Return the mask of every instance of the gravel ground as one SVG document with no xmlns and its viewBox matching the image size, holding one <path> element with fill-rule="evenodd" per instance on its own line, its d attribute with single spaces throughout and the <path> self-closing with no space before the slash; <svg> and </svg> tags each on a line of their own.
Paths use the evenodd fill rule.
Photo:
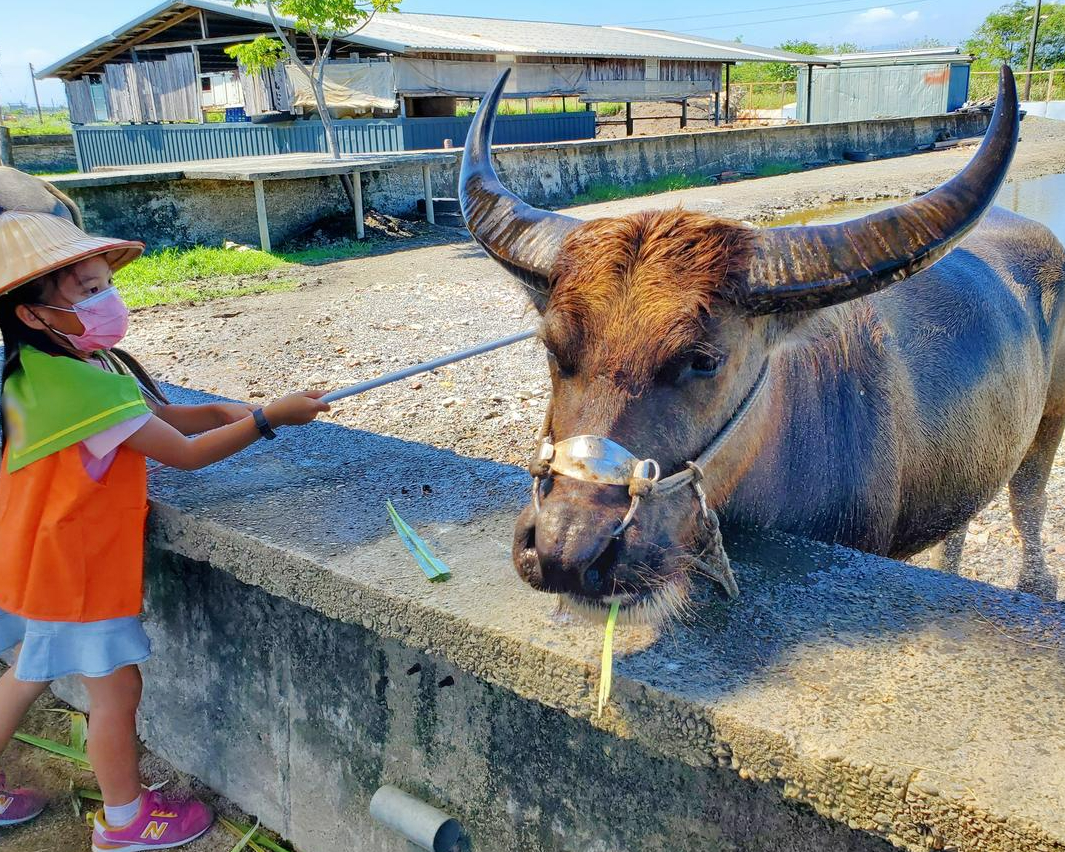
<svg viewBox="0 0 1065 852">
<path fill-rule="evenodd" d="M 458 229 L 437 228 L 435 237 L 449 242 L 426 246 L 426 239 L 398 243 L 392 253 L 310 268 L 295 274 L 302 286 L 296 291 L 222 301 L 197 306 L 158 308 L 137 312 L 128 345 L 164 380 L 233 398 L 268 400 L 296 388 L 335 388 L 527 327 L 537 319 L 515 284 Z M 536 342 L 528 342 L 337 404 L 329 419 L 344 425 L 520 465 L 527 461 L 546 406 L 547 373 Z M 680 205 L 738 219 L 758 221 L 835 201 L 906 196 L 926 190 L 955 173 L 973 153 L 971 147 L 817 170 L 567 210 L 583 218 Z M 1019 561 L 1019 547 L 1002 494 L 973 523 L 963 562 L 966 574 L 1009 587 L 1015 585 Z M 1027 118 L 1011 174 L 1016 180 L 1065 171 L 1065 123 Z M 1050 568 L 1061 578 L 1059 595 L 1065 596 L 1065 451 L 1054 470 L 1045 533 Z"/>
</svg>

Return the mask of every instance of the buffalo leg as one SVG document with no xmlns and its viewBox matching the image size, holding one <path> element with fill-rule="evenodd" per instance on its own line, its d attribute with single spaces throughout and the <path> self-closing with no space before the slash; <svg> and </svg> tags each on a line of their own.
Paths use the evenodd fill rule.
<svg viewBox="0 0 1065 852">
<path fill-rule="evenodd" d="M 1051 576 L 1046 567 L 1041 534 L 1047 505 L 1046 487 L 1065 423 L 1065 415 L 1046 415 L 1041 423 L 1034 442 L 1009 484 L 1010 505 L 1014 523 L 1022 541 L 1023 557 L 1018 589 L 1052 599 L 1057 596 L 1057 579 Z"/>
<path fill-rule="evenodd" d="M 968 526 L 967 524 L 959 529 L 952 532 L 942 541 L 933 547 L 931 551 L 931 564 L 933 568 L 952 574 L 959 573 L 963 549 Z"/>
</svg>

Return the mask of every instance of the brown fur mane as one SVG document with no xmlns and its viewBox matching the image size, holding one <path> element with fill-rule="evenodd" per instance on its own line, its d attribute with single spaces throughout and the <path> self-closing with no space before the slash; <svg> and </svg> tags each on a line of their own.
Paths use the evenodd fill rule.
<svg viewBox="0 0 1065 852">
<path fill-rule="evenodd" d="M 717 309 L 744 284 L 755 231 L 736 222 L 678 209 L 642 212 L 623 217 L 592 220 L 568 235 L 551 274 L 551 290 L 545 313 L 545 337 L 561 363 L 587 374 L 611 376 L 626 385 L 637 386 L 648 382 L 662 365 L 697 345 Z"/>
</svg>

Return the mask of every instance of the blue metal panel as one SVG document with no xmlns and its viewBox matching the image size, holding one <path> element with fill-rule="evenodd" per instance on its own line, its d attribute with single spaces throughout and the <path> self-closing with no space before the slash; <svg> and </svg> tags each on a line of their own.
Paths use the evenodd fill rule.
<svg viewBox="0 0 1065 852">
<path fill-rule="evenodd" d="M 946 111 L 953 111 L 961 108 L 968 99 L 971 67 L 967 64 L 957 64 L 951 66 L 950 79 L 946 107 Z"/>
<path fill-rule="evenodd" d="M 325 132 L 320 122 L 298 121 L 278 124 L 85 126 L 73 128 L 85 170 L 128 165 L 146 165 L 292 153 L 325 152 Z M 426 118 L 342 120 L 335 122 L 340 150 L 345 153 L 382 152 L 439 148 L 450 138 L 457 147 L 463 144 L 472 118 Z M 563 141 L 595 137 L 595 114 L 591 112 L 501 116 L 496 131 L 496 141 L 503 144 Z"/>
<path fill-rule="evenodd" d="M 498 144 L 515 144 L 568 141 L 595 138 L 595 113 L 590 111 L 579 112 L 498 116 L 493 141 Z M 442 148 L 445 139 L 450 139 L 456 147 L 463 145 L 473 117 L 405 118 L 403 127 L 404 135 L 404 147 L 408 150 Z"/>
</svg>

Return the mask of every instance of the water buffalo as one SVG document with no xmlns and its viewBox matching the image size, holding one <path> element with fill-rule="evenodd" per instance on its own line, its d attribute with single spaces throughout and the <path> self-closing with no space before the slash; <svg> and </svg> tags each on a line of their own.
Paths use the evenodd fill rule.
<svg viewBox="0 0 1065 852">
<path fill-rule="evenodd" d="M 485 97 L 471 128 L 461 166 L 460 199 L 469 230 L 488 254 L 521 280 L 540 315 L 554 393 L 540 455 L 533 461 L 534 499 L 518 518 L 512 555 L 519 575 L 531 586 L 595 608 L 616 600 L 637 616 L 683 599 L 690 585 L 692 554 L 705 549 L 713 508 L 728 523 L 779 530 L 894 557 L 905 558 L 938 543 L 944 567 L 956 567 L 968 521 L 1008 482 L 1013 516 L 1024 546 L 1021 588 L 1053 594 L 1040 543 L 1046 484 L 1065 421 L 1065 251 L 1047 228 L 992 205 L 1016 146 L 1020 118 L 1013 75 L 1004 67 L 990 128 L 972 161 L 953 179 L 919 198 L 844 224 L 763 229 L 679 209 L 584 221 L 531 207 L 500 184 L 490 158 L 490 139 L 505 74 Z"/>
</svg>

